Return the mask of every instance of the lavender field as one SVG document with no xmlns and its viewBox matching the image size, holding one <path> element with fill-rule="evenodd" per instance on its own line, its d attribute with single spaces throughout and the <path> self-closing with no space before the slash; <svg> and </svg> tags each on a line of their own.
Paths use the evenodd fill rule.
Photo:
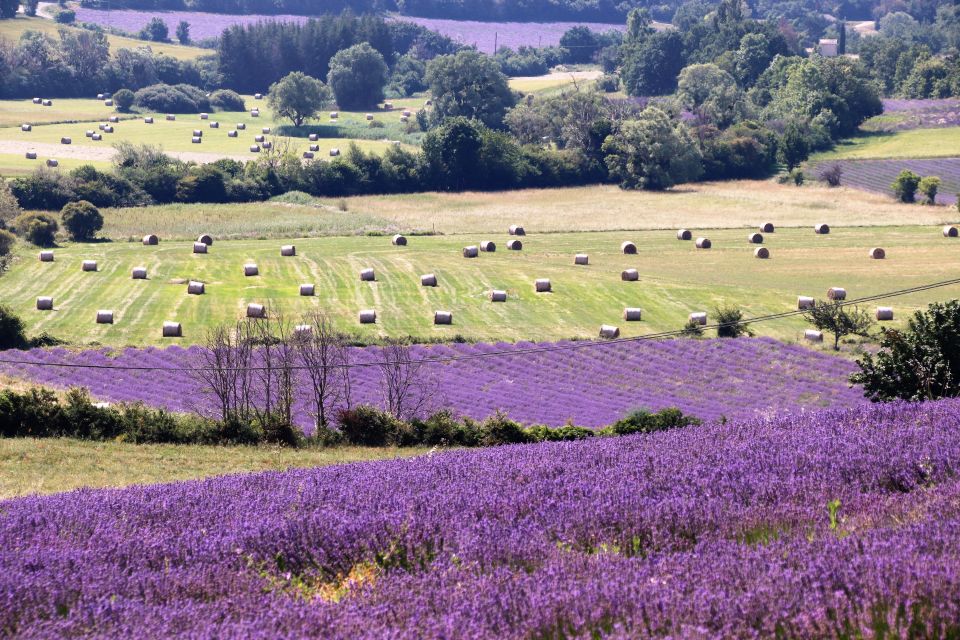
<svg viewBox="0 0 960 640">
<path fill-rule="evenodd" d="M 872 130 L 897 131 L 921 128 L 951 127 L 960 125 L 960 100 L 954 98 L 944 99 L 883 99 L 884 115 L 877 118 L 879 125 Z"/>
<path fill-rule="evenodd" d="M 493 53 L 495 44 L 515 48 L 522 46 L 556 46 L 564 32 L 580 23 L 568 22 L 534 23 L 464 21 L 410 17 L 405 16 L 397 19 L 418 24 L 440 33 L 464 45 L 475 46 L 482 52 Z M 201 40 L 218 37 L 227 27 L 237 24 L 250 24 L 263 21 L 305 22 L 310 17 L 293 15 L 234 15 L 198 12 L 150 12 L 131 10 L 117 10 L 109 11 L 78 6 L 76 20 L 83 22 L 88 22 L 119 29 L 132 33 L 138 32 L 155 16 L 162 17 L 172 34 L 180 21 L 188 21 L 192 40 Z M 590 24 L 590 28 L 596 31 L 625 30 L 625 24 Z"/>
<path fill-rule="evenodd" d="M 0 504 L 0 636 L 32 638 L 138 637 L 243 638 L 309 637 L 340 638 L 954 638 L 960 631 L 960 403 L 952 400 L 915 405 L 874 405 L 696 427 L 645 436 L 440 453 L 409 460 L 237 476 L 201 481 L 13 499 Z"/>
<path fill-rule="evenodd" d="M 426 364 L 420 376 L 422 384 L 433 390 L 430 409 L 450 408 L 462 415 L 482 419 L 502 409 L 520 423 L 559 426 L 569 421 L 582 426 L 597 427 L 610 424 L 637 407 L 655 410 L 674 406 L 701 419 L 742 418 L 783 410 L 856 405 L 864 402 L 860 390 L 849 387 L 845 379 L 856 368 L 851 362 L 766 338 L 728 340 L 684 340 L 606 343 L 586 348 L 568 348 L 580 343 L 551 343 L 562 349 L 529 353 L 518 352 L 551 344 L 458 344 L 414 347 L 410 358 L 472 358 Z M 99 399 L 117 402 L 139 401 L 176 411 L 209 413 L 215 406 L 214 398 L 190 376 L 177 369 L 199 366 L 200 347 L 183 348 L 174 346 L 163 349 L 88 350 L 40 349 L 19 353 L 15 357 L 33 363 L 81 365 L 81 369 L 0 363 L 0 372 L 54 387 L 85 386 Z M 353 402 L 383 405 L 381 373 L 377 367 L 363 366 L 380 358 L 377 348 L 351 349 L 351 381 Z M 309 431 L 311 423 L 305 394 L 297 403 L 296 423 Z M 159 371 L 85 368 L 92 366 L 159 367 Z M 494 357 L 473 357 L 488 352 L 502 352 Z"/>
<path fill-rule="evenodd" d="M 957 194 L 960 190 L 960 158 L 934 158 L 932 159 L 891 159 L 830 161 L 819 164 L 840 164 L 843 169 L 842 181 L 843 185 L 878 193 L 893 195 L 891 184 L 899 173 L 906 168 L 922 176 L 939 176 L 942 181 L 936 200 L 937 204 L 952 205 L 957 202 Z M 816 165 L 812 169 L 811 174 L 816 176 Z"/>
</svg>

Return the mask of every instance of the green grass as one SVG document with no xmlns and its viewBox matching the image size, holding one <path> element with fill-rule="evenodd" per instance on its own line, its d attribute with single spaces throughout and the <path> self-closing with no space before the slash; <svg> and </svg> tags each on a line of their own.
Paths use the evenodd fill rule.
<svg viewBox="0 0 960 640">
<path fill-rule="evenodd" d="M 595 80 L 601 76 L 602 72 L 598 70 L 576 70 L 578 71 L 556 72 L 540 76 L 520 77 L 514 77 L 509 80 L 510 89 L 524 93 L 550 94 L 575 85 L 582 87 L 591 86 Z"/>
<path fill-rule="evenodd" d="M 169 43 L 161 43 L 147 42 L 142 40 L 108 34 L 107 37 L 112 53 L 121 48 L 130 49 L 135 49 L 139 47 L 148 47 L 155 53 L 168 55 L 179 60 L 193 60 L 205 55 L 211 55 L 213 51 L 200 48 Z M 23 32 L 28 30 L 39 31 L 59 41 L 58 31 L 61 27 L 73 30 L 80 28 L 60 25 L 49 19 L 19 15 L 13 19 L 0 21 L 0 36 L 16 43 Z"/>
<path fill-rule="evenodd" d="M 952 157 L 960 154 L 960 127 L 948 127 L 950 128 L 918 129 L 888 133 L 869 133 L 840 142 L 833 150 L 815 154 L 809 159 L 813 162 L 828 160 L 911 158 L 940 157 Z"/>
<path fill-rule="evenodd" d="M 141 445 L 113 442 L 95 442 L 66 439 L 0 439 L 0 500 L 32 494 L 45 494 L 72 490 L 83 487 L 98 488 L 187 480 L 242 472 L 275 471 L 418 455 L 427 452 L 421 448 L 379 448 L 345 447 L 326 449 L 291 449 L 272 447 L 225 447 L 190 445 Z"/>
<path fill-rule="evenodd" d="M 278 240 L 217 242 L 208 255 L 191 255 L 191 243 L 164 241 L 156 248 L 128 242 L 69 245 L 57 250 L 55 263 L 39 263 L 34 252 L 19 251 L 20 258 L 0 281 L 0 298 L 22 316 L 30 333 L 45 331 L 76 344 L 143 345 L 199 342 L 211 325 L 241 318 L 249 301 L 281 307 L 290 318 L 317 307 L 326 310 L 339 326 L 369 339 L 381 335 L 412 335 L 424 338 L 450 338 L 458 334 L 484 341 L 594 337 L 601 322 L 618 324 L 626 337 L 680 328 L 689 313 L 728 303 L 742 308 L 748 317 L 794 309 L 797 295 L 824 296 L 829 286 L 844 286 L 853 298 L 945 279 L 960 269 L 957 243 L 943 238 L 936 227 L 836 228 L 830 236 L 815 236 L 810 228 L 780 229 L 766 238 L 771 260 L 755 260 L 744 229 L 711 230 L 714 249 L 698 252 L 691 242 L 676 241 L 673 231 L 531 234 L 525 238 L 523 252 L 506 252 L 506 233 L 412 238 L 408 247 L 393 247 L 387 237 L 333 237 L 296 240 L 298 256 L 281 259 Z M 900 323 L 909 311 L 933 301 L 960 295 L 960 286 L 893 300 Z M 795 340 L 805 325 L 796 318 L 757 327 L 759 334 Z M 471 261 L 461 257 L 460 248 L 484 239 L 497 241 L 498 251 Z M 183 322 L 184 338 L 173 340 L 159 337 L 164 320 Z M 456 322 L 450 327 L 434 327 L 431 316 L 437 309 L 452 310 Z M 644 322 L 624 324 L 619 316 L 626 305 L 644 309 Z M 358 325 L 357 312 L 365 307 L 378 309 L 378 325 Z M 97 309 L 114 309 L 116 325 L 97 325 L 94 321 Z M 206 296 L 187 296 L 185 280 L 206 281 Z M 506 304 L 490 304 L 486 293 L 492 288 L 508 290 L 510 298 Z M 56 311 L 34 311 L 36 296 L 54 296 Z M 620 242 L 628 238 L 638 243 L 639 256 L 625 256 L 619 253 Z M 549 277 L 555 293 L 534 294 L 533 280 Z M 318 294 L 315 298 L 300 298 L 297 285 L 314 281 Z M 620 271 L 632 267 L 640 270 L 641 282 L 620 282 Z M 377 269 L 377 283 L 359 282 L 358 272 L 367 266 Z M 437 273 L 439 288 L 420 288 L 419 275 Z M 874 245 L 887 249 L 887 260 L 869 260 L 867 250 Z M 244 278 L 243 265 L 252 260 L 259 265 L 261 276 Z M 132 267 L 147 266 L 150 280 L 130 280 Z M 100 272 L 82 273 L 79 262 L 96 258 Z M 576 252 L 590 253 L 590 267 L 573 266 Z"/>
</svg>

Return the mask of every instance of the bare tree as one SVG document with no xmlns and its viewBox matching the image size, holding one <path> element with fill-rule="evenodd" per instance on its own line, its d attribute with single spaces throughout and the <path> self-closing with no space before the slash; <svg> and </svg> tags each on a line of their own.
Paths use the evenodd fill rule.
<svg viewBox="0 0 960 640">
<path fill-rule="evenodd" d="M 423 363 L 413 359 L 410 345 L 400 340 L 388 339 L 385 345 L 379 349 L 379 357 L 378 366 L 381 374 L 384 399 L 388 412 L 398 419 L 407 420 L 420 414 L 430 406 L 437 389 L 436 381 L 424 367 Z"/>
<path fill-rule="evenodd" d="M 315 310 L 304 317 L 303 325 L 307 330 L 295 333 L 293 342 L 303 368 L 304 376 L 311 386 L 313 414 L 318 427 L 325 428 L 329 425 L 329 414 L 337 404 L 349 406 L 350 379 L 348 370 L 349 354 L 344 335 L 335 329 L 329 316 L 321 310 Z"/>
<path fill-rule="evenodd" d="M 292 333 L 288 322 L 280 310 L 273 307 L 265 318 L 251 319 L 247 321 L 252 341 L 256 345 L 254 374 L 256 397 L 252 407 L 258 421 L 268 433 L 269 439 L 276 439 L 277 434 L 290 431 L 293 424 L 293 405 L 297 371 L 296 353 L 291 340 Z M 288 440 L 289 436 L 282 436 L 280 440 Z"/>
<path fill-rule="evenodd" d="M 235 420 L 247 421 L 250 417 L 251 357 L 252 345 L 243 322 L 238 322 L 233 328 L 223 324 L 208 331 L 199 360 L 199 366 L 193 370 L 193 376 L 207 387 L 216 397 L 219 405 L 220 419 L 224 422 Z"/>
</svg>

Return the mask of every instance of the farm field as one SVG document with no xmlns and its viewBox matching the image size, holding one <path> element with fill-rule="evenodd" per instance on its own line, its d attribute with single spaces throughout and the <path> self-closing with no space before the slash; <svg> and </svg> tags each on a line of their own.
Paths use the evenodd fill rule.
<svg viewBox="0 0 960 640">
<path fill-rule="evenodd" d="M 920 100 L 898 99 L 883 99 L 884 114 L 871 118 L 861 125 L 862 130 L 870 132 L 906 130 L 920 128 L 953 127 L 960 125 L 960 100 L 954 99 L 930 99 Z"/>
<path fill-rule="evenodd" d="M 382 448 L 340 447 L 329 449 L 296 449 L 259 446 L 144 445 L 115 442 L 96 442 L 68 439 L 2 438 L 0 442 L 0 500 L 26 495 L 55 493 L 82 488 L 119 487 L 140 484 L 181 481 L 243 472 L 280 471 L 295 468 L 315 467 L 369 460 L 420 455 L 426 451 L 420 448 Z"/>
<path fill-rule="evenodd" d="M 690 312 L 708 311 L 721 304 L 738 305 L 748 317 L 793 310 L 798 295 L 824 297 L 830 286 L 842 286 L 855 298 L 942 280 L 952 275 L 960 264 L 956 239 L 943 238 L 939 226 L 849 228 L 835 223 L 831 235 L 815 235 L 810 227 L 782 228 L 764 238 L 772 259 L 756 260 L 744 229 L 693 230 L 712 239 L 713 249 L 697 250 L 691 242 L 677 241 L 674 230 L 540 234 L 529 224 L 522 251 L 507 251 L 507 232 L 410 238 L 408 247 L 392 247 L 389 237 L 328 237 L 296 240 L 297 256 L 280 257 L 280 240 L 217 241 L 206 255 L 192 254 L 192 243 L 162 239 L 159 246 L 147 247 L 135 241 L 70 244 L 56 250 L 56 262 L 39 263 L 35 250 L 18 249 L 19 259 L 2 279 L 5 303 L 22 316 L 30 333 L 46 332 L 75 344 L 148 345 L 197 342 L 211 326 L 241 318 L 248 303 L 262 303 L 294 316 L 319 307 L 328 312 L 339 327 L 369 339 L 382 335 L 448 339 L 458 335 L 486 341 L 595 337 L 601 324 L 619 324 L 626 337 L 681 328 Z M 960 288 L 952 287 L 893 300 L 899 324 L 911 310 L 960 293 Z M 757 327 L 761 334 L 795 341 L 806 324 L 797 316 Z M 492 239 L 498 250 L 465 260 L 461 248 Z M 185 334 L 181 340 L 162 339 L 159 331 L 166 320 L 181 322 Z M 625 306 L 643 308 L 643 322 L 618 321 Z M 370 307 L 378 312 L 376 325 L 358 325 L 357 312 Z M 435 310 L 452 311 L 454 324 L 440 327 L 432 324 Z M 55 310 L 47 313 L 34 310 L 37 296 L 53 296 Z M 115 325 L 95 324 L 99 309 L 115 311 Z M 206 295 L 187 295 L 188 280 L 206 282 Z M 489 290 L 504 289 L 510 297 L 506 303 L 490 303 Z M 637 255 L 622 255 L 620 242 L 632 239 L 640 249 Z M 549 278 L 552 293 L 535 293 L 534 279 Z M 436 273 L 439 287 L 420 287 L 420 275 Z M 868 250 L 877 245 L 888 251 L 886 260 L 870 260 Z M 299 296 L 300 283 L 316 283 L 316 297 Z M 637 268 L 639 282 L 621 282 L 621 270 Z M 147 268 L 149 280 L 131 280 L 131 270 L 139 265 Z M 245 278 L 243 268 L 248 261 L 258 264 L 259 276 Z M 359 271 L 374 268 L 377 282 L 360 282 Z M 82 260 L 97 260 L 99 272 L 82 272 Z M 575 253 L 589 253 L 589 266 L 574 266 Z M 165 230 L 158 220 L 142 232 Z"/>
<path fill-rule="evenodd" d="M 814 163 L 831 160 L 908 158 L 931 158 L 956 156 L 960 147 L 960 126 L 939 128 L 921 128 L 902 131 L 871 133 L 839 142 L 833 150 L 812 154 L 809 160 Z"/>
<path fill-rule="evenodd" d="M 888 628 L 890 637 L 951 637 L 960 618 L 960 559 L 955 542 L 960 528 L 960 488 L 955 461 L 960 457 L 960 405 L 948 400 L 917 405 L 898 404 L 804 413 L 680 429 L 654 435 L 440 453 L 419 458 L 112 490 L 95 490 L 3 501 L 0 527 L 0 593 L 0 628 L 28 637 L 126 636 L 137 629 L 159 637 L 322 637 L 330 639 L 400 637 L 536 638 L 562 631 L 565 637 L 776 637 L 787 629 L 793 637 L 831 637 L 845 630 Z"/>
<path fill-rule="evenodd" d="M 909 170 L 921 176 L 939 176 L 942 181 L 935 201 L 942 205 L 954 205 L 957 200 L 957 194 L 960 190 L 960 158 L 940 158 L 936 159 L 858 160 L 850 160 L 838 161 L 843 169 L 842 182 L 848 186 L 893 196 L 891 185 L 898 174 L 903 170 Z M 918 193 L 917 200 L 922 199 L 922 195 Z"/>
<path fill-rule="evenodd" d="M 168 55 L 179 60 L 193 60 L 205 55 L 210 55 L 212 51 L 201 48 L 176 44 L 149 42 L 137 39 L 107 34 L 112 53 L 121 48 L 132 49 L 147 47 L 156 53 Z M 29 30 L 38 31 L 58 40 L 58 34 L 59 28 L 76 29 L 78 28 L 58 24 L 51 19 L 18 15 L 14 18 L 0 21 L 0 36 L 14 42 L 18 40 L 23 32 Z M 94 20 L 88 20 L 95 23 L 102 24 Z M 78 20 L 83 21 L 79 16 Z"/>
</svg>

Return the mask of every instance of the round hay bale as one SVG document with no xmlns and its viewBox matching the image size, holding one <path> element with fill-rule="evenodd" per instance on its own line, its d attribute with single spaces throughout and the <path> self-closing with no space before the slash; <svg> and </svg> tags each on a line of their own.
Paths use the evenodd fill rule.
<svg viewBox="0 0 960 640">
<path fill-rule="evenodd" d="M 104 100 L 104 106 L 108 107 L 112 107 L 113 105 L 114 104 L 112 99 L 106 99 L 108 100 Z"/>
<path fill-rule="evenodd" d="M 815 234 L 821 235 L 825 235 L 830 233 L 830 229 L 829 224 L 821 223 L 814 226 Z"/>
<path fill-rule="evenodd" d="M 200 113 L 200 119 L 203 120 L 208 120 L 209 118 L 209 114 L 205 113 Z"/>
<path fill-rule="evenodd" d="M 201 137 L 194 136 L 191 140 L 192 144 L 200 144 L 202 143 L 202 139 Z"/>
<path fill-rule="evenodd" d="M 267 315 L 265 306 L 261 304 L 255 303 L 249 303 L 247 306 L 246 317 L 251 318 L 266 318 Z"/>
<path fill-rule="evenodd" d="M 39 254 L 39 262 L 54 262 L 54 252 L 48 250 L 46 251 L 41 251 Z"/>
<path fill-rule="evenodd" d="M 759 228 L 762 233 L 775 233 L 775 225 L 771 222 L 764 222 Z"/>
<path fill-rule="evenodd" d="M 365 119 L 368 121 L 372 121 L 374 118 L 373 114 L 369 113 L 368 112 L 365 116 Z"/>
<path fill-rule="evenodd" d="M 879 247 L 875 247 L 870 249 L 869 254 L 870 259 L 885 259 L 885 250 Z"/>
<path fill-rule="evenodd" d="M 314 159 L 315 155 L 313 152 L 307 151 L 302 154 L 303 159 L 311 160 Z"/>
<path fill-rule="evenodd" d="M 176 115 L 172 114 L 166 114 L 165 118 L 167 122 L 168 121 L 175 121 L 176 119 Z"/>
<path fill-rule="evenodd" d="M 407 246 L 407 238 L 400 234 L 395 234 L 392 239 L 392 244 L 396 246 Z"/>
<path fill-rule="evenodd" d="M 162 326 L 162 337 L 168 338 L 169 337 L 182 337 L 182 326 L 180 323 L 172 321 L 165 321 Z"/>
<path fill-rule="evenodd" d="M 952 238 L 956 238 L 960 233 L 956 227 L 947 225 L 943 227 L 942 232 L 944 237 Z"/>
<path fill-rule="evenodd" d="M 109 118 L 108 116 L 108 121 L 111 123 L 119 123 L 119 117 L 117 116 L 110 116 Z"/>
<path fill-rule="evenodd" d="M 72 144 L 72 139 L 69 137 L 62 137 L 61 140 L 61 144 L 66 145 L 68 145 Z"/>
<path fill-rule="evenodd" d="M 261 115 L 260 114 L 259 110 L 255 109 L 250 111 L 250 116 L 252 117 L 257 118 Z"/>
<path fill-rule="evenodd" d="M 319 152 L 321 147 L 317 144 L 313 144 L 309 146 L 309 151 L 312 152 Z"/>
<path fill-rule="evenodd" d="M 467 246 L 463 248 L 462 252 L 464 258 L 477 258 L 479 254 L 478 246 L 472 245 L 471 246 Z"/>
<path fill-rule="evenodd" d="M 193 246 L 193 254 L 206 254 L 208 251 L 208 245 L 202 242 L 195 242 Z"/>
<path fill-rule="evenodd" d="M 522 242 L 517 239 L 512 239 L 507 242 L 507 250 L 518 251 L 522 250 L 523 246 Z"/>
<path fill-rule="evenodd" d="M 574 265 L 589 265 L 589 255 L 580 253 L 575 255 Z"/>
<path fill-rule="evenodd" d="M 56 159 L 51 158 L 46 160 L 46 166 L 49 167 L 53 168 L 58 167 L 59 164 L 57 159 Z"/>
<path fill-rule="evenodd" d="M 300 284 L 299 291 L 300 296 L 310 297 L 315 295 L 315 285 L 311 283 Z"/>
<path fill-rule="evenodd" d="M 810 342 L 819 343 L 823 343 L 823 334 L 821 331 L 810 329 L 804 330 L 804 339 Z"/>
<path fill-rule="evenodd" d="M 509 235 L 516 236 L 525 236 L 525 231 L 523 227 L 519 225 L 511 225 L 509 228 Z"/>
<path fill-rule="evenodd" d="M 105 133 L 114 133 L 114 129 L 113 127 L 109 125 L 105 125 L 103 129 L 104 134 Z"/>
<path fill-rule="evenodd" d="M 42 103 L 42 99 L 40 98 L 33 98 L 32 100 L 33 104 L 38 105 L 39 105 Z"/>
<path fill-rule="evenodd" d="M 295 245 L 282 245 L 280 251 L 281 257 L 292 257 L 296 255 L 296 249 Z"/>
<path fill-rule="evenodd" d="M 639 275 L 637 269 L 627 269 L 621 272 L 621 280 L 631 282 L 639 280 Z"/>
<path fill-rule="evenodd" d="M 496 251 L 496 244 L 492 241 L 482 241 L 480 244 L 480 250 L 484 252 L 491 252 L 491 253 Z"/>
<path fill-rule="evenodd" d="M 239 130 L 246 130 L 246 124 L 244 123 L 239 123 L 236 125 L 236 129 Z"/>
<path fill-rule="evenodd" d="M 698 325 L 703 326 L 707 324 L 707 312 L 694 312 L 689 314 L 689 321 Z"/>
<path fill-rule="evenodd" d="M 892 321 L 894 317 L 893 307 L 876 307 L 876 319 L 879 321 Z"/>
<path fill-rule="evenodd" d="M 189 281 L 188 284 L 187 291 L 189 295 L 205 295 L 205 285 L 203 282 L 193 281 Z"/>
<path fill-rule="evenodd" d="M 25 158 L 29 160 L 36 160 L 38 156 L 37 157 L 37 152 L 33 151 L 27 151 L 25 154 Z"/>
<path fill-rule="evenodd" d="M 393 103 L 391 102 L 384 102 L 384 110 L 389 111 L 393 109 Z"/>
<path fill-rule="evenodd" d="M 85 137 L 90 138 L 92 138 L 95 133 L 95 131 L 91 130 L 86 130 L 85 133 Z M 102 130 L 104 125 L 100 125 L 100 129 Z"/>
<path fill-rule="evenodd" d="M 239 135 L 237 130 L 228 130 L 227 134 L 229 138 L 238 138 L 238 134 Z"/>
<path fill-rule="evenodd" d="M 409 118 L 412 114 L 412 113 L 410 110 L 406 109 L 402 111 L 402 115 Z"/>
<path fill-rule="evenodd" d="M 36 309 L 42 311 L 46 311 L 53 310 L 54 306 L 52 297 L 38 297 L 36 301 Z"/>
<path fill-rule="evenodd" d="M 94 134 L 91 136 L 91 140 L 94 141 L 101 141 L 102 139 L 102 134 L 97 133 L 99 134 Z"/>
<path fill-rule="evenodd" d="M 111 310 L 98 310 L 96 314 L 96 324 L 114 324 L 114 312 Z"/>
<path fill-rule="evenodd" d="M 453 325 L 453 317 L 452 312 L 448 311 L 435 311 L 434 318 L 434 325 Z"/>
<path fill-rule="evenodd" d="M 748 242 L 752 244 L 763 244 L 763 236 L 759 233 L 753 233 L 748 235 Z"/>
<path fill-rule="evenodd" d="M 269 127 L 263 127 L 262 129 L 262 133 L 265 134 L 270 134 L 271 132 L 271 128 Z"/>
<path fill-rule="evenodd" d="M 259 143 L 263 143 L 265 140 L 265 136 L 263 135 L 255 135 L 255 142 Z"/>
<path fill-rule="evenodd" d="M 154 118 L 152 117 L 145 117 L 142 121 L 146 124 L 153 124 L 154 122 Z"/>
<path fill-rule="evenodd" d="M 601 325 L 599 334 L 600 338 L 611 339 L 618 338 L 620 334 L 620 331 L 618 327 L 610 325 Z"/>
<path fill-rule="evenodd" d="M 317 142 L 319 138 L 318 134 L 313 133 L 315 134 L 309 134 L 308 139 L 309 141 L 313 142 Z"/>
<path fill-rule="evenodd" d="M 623 254 L 633 255 L 637 253 L 637 248 L 635 243 L 628 241 L 624 241 L 621 245 L 621 250 Z"/>
<path fill-rule="evenodd" d="M 87 272 L 97 272 L 98 268 L 97 262 L 93 260 L 84 260 L 82 263 L 82 271 Z"/>
<path fill-rule="evenodd" d="M 697 249 L 709 249 L 713 246 L 711 242 L 708 238 L 702 237 L 697 239 L 695 245 Z"/>
<path fill-rule="evenodd" d="M 335 120 L 337 119 L 339 115 L 337 111 L 333 111 L 329 113 L 329 118 L 333 120 Z"/>
<path fill-rule="evenodd" d="M 535 291 L 538 293 L 551 292 L 552 288 L 551 283 L 549 279 L 536 279 L 535 282 Z"/>
<path fill-rule="evenodd" d="M 768 249 L 764 247 L 759 247 L 754 250 L 754 254 L 755 258 L 762 259 L 767 259 L 770 257 L 770 253 Z"/>
<path fill-rule="evenodd" d="M 209 124 L 209 128 L 214 129 L 219 129 L 220 127 L 220 123 L 218 122 L 210 122 Z"/>
<path fill-rule="evenodd" d="M 802 296 L 798 296 L 797 303 L 797 310 L 803 310 L 813 308 L 815 304 L 815 301 L 813 297 Z"/>
<path fill-rule="evenodd" d="M 677 239 L 683 241 L 688 241 L 692 239 L 692 234 L 689 230 L 685 229 L 681 229 L 677 231 Z"/>
<path fill-rule="evenodd" d="M 263 149 L 268 150 L 272 149 L 273 143 L 269 141 L 267 141 L 262 144 Z"/>
<path fill-rule="evenodd" d="M 53 104 L 52 100 L 46 99 L 42 101 L 42 105 L 46 107 L 51 107 L 54 105 Z"/>
<path fill-rule="evenodd" d="M 197 241 L 206 245 L 211 246 L 214 242 L 212 236 L 208 234 L 203 234 L 198 237 Z"/>
<path fill-rule="evenodd" d="M 642 317 L 642 310 L 639 308 L 625 308 L 623 314 L 623 320 L 630 322 L 637 321 L 641 321 Z"/>
<path fill-rule="evenodd" d="M 831 287 L 827 292 L 827 296 L 829 300 L 841 301 L 846 299 L 846 293 L 845 289 L 838 287 Z"/>
<path fill-rule="evenodd" d="M 334 148 L 330 149 L 329 154 L 332 157 L 336 157 L 340 156 L 340 150 L 337 148 Z"/>
<path fill-rule="evenodd" d="M 490 293 L 490 300 L 493 302 L 507 302 L 507 292 L 504 290 L 492 290 Z"/>
<path fill-rule="evenodd" d="M 263 97 L 261 93 L 255 93 L 254 96 L 255 100 L 261 100 Z"/>
<path fill-rule="evenodd" d="M 438 287 L 438 281 L 436 275 L 431 273 L 422 275 L 420 279 L 421 283 L 421 286 L 430 287 Z"/>
<path fill-rule="evenodd" d="M 22 124 L 21 127 L 21 131 L 24 132 L 28 132 L 32 131 L 32 126 L 29 124 Z"/>
<path fill-rule="evenodd" d="M 360 280 L 366 282 L 371 282 L 376 280 L 375 273 L 373 268 L 366 268 L 360 271 Z"/>
<path fill-rule="evenodd" d="M 253 153 L 258 153 L 261 151 L 261 147 L 258 145 L 252 145 L 249 147 L 249 151 Z"/>
<path fill-rule="evenodd" d="M 365 310 L 361 310 L 359 314 L 359 320 L 360 324 L 372 324 L 376 323 L 377 314 L 375 310 L 371 309 L 367 309 Z"/>
<path fill-rule="evenodd" d="M 147 271 L 146 267 L 137 267 L 133 268 L 132 273 L 132 279 L 147 279 Z"/>
<path fill-rule="evenodd" d="M 253 263 L 248 263 L 243 266 L 244 272 L 244 276 L 249 277 L 258 276 L 259 274 L 258 266 Z"/>
<path fill-rule="evenodd" d="M 101 131 L 105 131 L 107 126 L 109 126 L 105 123 L 102 123 L 98 124 L 98 129 Z M 91 131 L 88 131 L 89 135 L 86 137 L 90 137 L 95 132 Z"/>
</svg>

